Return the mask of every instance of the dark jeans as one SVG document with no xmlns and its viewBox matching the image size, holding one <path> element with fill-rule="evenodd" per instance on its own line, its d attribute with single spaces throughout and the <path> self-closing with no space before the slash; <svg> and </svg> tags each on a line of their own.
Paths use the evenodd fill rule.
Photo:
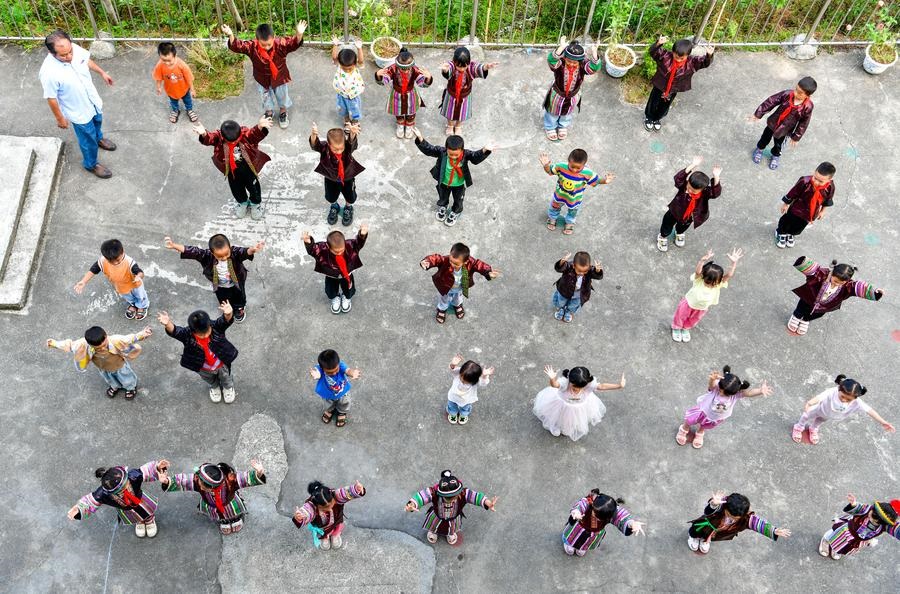
<svg viewBox="0 0 900 594">
<path fill-rule="evenodd" d="M 325 178 L 325 198 L 328 203 L 333 204 L 337 201 L 340 195 L 344 196 L 346 204 L 354 204 L 356 200 L 357 196 L 355 188 L 355 178 L 347 180 L 342 184 L 339 182 Z"/>
<path fill-rule="evenodd" d="M 459 214 L 463 211 L 463 203 L 466 189 L 466 185 L 452 186 L 448 186 L 442 183 L 437 185 L 438 200 L 436 204 L 440 207 L 446 207 L 449 203 L 449 199 L 452 194 L 453 199 L 452 212 Z"/>
<path fill-rule="evenodd" d="M 193 110 L 193 101 L 189 90 L 185 95 L 185 96 L 180 99 L 183 103 L 186 110 Z M 179 99 L 175 98 L 169 97 L 169 101 L 170 105 L 172 111 L 179 111 Z"/>
<path fill-rule="evenodd" d="M 808 224 L 806 220 L 799 217 L 789 211 L 782 215 L 778 222 L 777 233 L 780 235 L 797 235 L 801 234 Z"/>
<path fill-rule="evenodd" d="M 351 285 L 343 278 L 325 277 L 325 289 L 326 295 L 329 299 L 333 299 L 341 293 L 348 299 L 352 299 L 356 291 L 356 284 L 353 276 L 351 273 L 350 278 L 353 284 Z"/>
<path fill-rule="evenodd" d="M 96 113 L 93 119 L 83 124 L 72 124 L 83 158 L 83 167 L 88 170 L 92 170 L 97 164 L 99 142 L 103 139 L 102 129 L 102 114 Z"/>
<path fill-rule="evenodd" d="M 237 310 L 237 309 L 246 307 L 246 295 L 243 286 L 234 285 L 236 286 L 224 288 L 222 287 L 215 288 L 215 294 L 217 299 L 220 303 L 226 300 L 229 302 L 233 309 Z"/>
<path fill-rule="evenodd" d="M 785 140 L 785 136 L 779 137 L 774 137 L 774 131 L 767 126 L 766 126 L 757 144 L 757 148 L 760 150 L 764 150 L 768 146 L 769 142 L 774 140 L 771 152 L 772 156 L 780 156 L 782 147 Z"/>
<path fill-rule="evenodd" d="M 249 202 L 253 204 L 261 204 L 261 188 L 257 177 L 245 161 L 240 161 L 234 171 L 227 178 L 234 199 L 239 203 Z"/>
<path fill-rule="evenodd" d="M 673 227 L 677 235 L 683 234 L 691 225 L 693 221 L 692 217 L 686 222 L 679 222 L 672 213 L 667 210 L 662 220 L 660 231 L 660 236 L 667 237 L 672 234 Z"/>
<path fill-rule="evenodd" d="M 797 318 L 803 321 L 811 321 L 820 318 L 825 315 L 826 312 L 822 312 L 812 313 L 813 305 L 806 304 L 801 298 L 798 303 L 792 315 Z"/>
<path fill-rule="evenodd" d="M 672 102 L 677 95 L 675 92 L 671 93 L 668 99 L 663 99 L 663 91 L 654 87 L 651 91 L 645 109 L 645 117 L 652 121 L 658 121 L 664 118 L 668 112 Z"/>
</svg>

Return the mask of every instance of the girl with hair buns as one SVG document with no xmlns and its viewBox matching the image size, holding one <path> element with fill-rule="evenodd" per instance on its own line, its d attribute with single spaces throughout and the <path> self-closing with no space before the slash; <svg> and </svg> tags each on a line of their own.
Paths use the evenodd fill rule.
<svg viewBox="0 0 900 594">
<path fill-rule="evenodd" d="M 623 372 L 619 384 L 599 383 L 586 367 L 576 367 L 559 372 L 548 364 L 543 371 L 550 379 L 548 387 L 543 389 L 534 399 L 533 414 L 542 422 L 543 426 L 555 436 L 564 435 L 576 441 L 588 433 L 591 425 L 595 425 L 601 421 L 606 409 L 594 391 L 604 391 L 621 389 L 625 387 L 625 377 Z"/>
<path fill-rule="evenodd" d="M 118 521 L 127 525 L 134 525 L 136 537 L 155 537 L 158 531 L 155 519 L 155 513 L 158 502 L 142 491 L 143 482 L 158 481 L 166 472 L 170 463 L 166 460 L 148 462 L 139 468 L 129 468 L 125 466 L 117 466 L 109 468 L 99 468 L 95 470 L 95 477 L 101 480 L 101 485 L 94 491 L 82 497 L 68 512 L 69 519 L 80 520 L 94 513 L 104 504 L 118 509 Z"/>
<path fill-rule="evenodd" d="M 443 470 L 437 483 L 414 493 L 405 506 L 406 512 L 414 512 L 430 503 L 422 528 L 427 531 L 427 541 L 433 544 L 437 542 L 439 535 L 444 535 L 449 545 L 455 545 L 461 532 L 461 518 L 465 516 L 462 509 L 469 503 L 493 511 L 498 497 L 488 498 L 484 493 L 464 487 L 461 481 L 454 476 L 450 470 Z"/>
<path fill-rule="evenodd" d="M 342 547 L 342 534 L 344 527 L 344 505 L 351 500 L 362 497 L 367 493 L 364 487 L 358 480 L 352 485 L 337 489 L 333 489 L 318 481 L 312 481 L 308 486 L 309 496 L 302 506 L 296 507 L 292 520 L 298 529 L 305 527 L 312 533 L 314 546 L 321 550 L 337 549 Z"/>
<path fill-rule="evenodd" d="M 797 443 L 801 443 L 804 430 L 808 429 L 810 443 L 819 444 L 819 434 L 818 430 L 821 424 L 829 420 L 844 420 L 860 410 L 866 413 L 881 425 L 885 430 L 892 433 L 896 431 L 893 425 L 885 420 L 873 409 L 858 397 L 866 394 L 867 389 L 858 382 L 841 374 L 836 377 L 835 382 L 836 386 L 822 392 L 805 403 L 804 411 L 792 430 L 792 439 Z"/>
<path fill-rule="evenodd" d="M 859 504 L 855 496 L 851 493 L 847 495 L 848 504 L 843 509 L 843 513 L 834 518 L 832 529 L 825 533 L 820 542 L 818 551 L 820 555 L 837 560 L 843 556 L 855 553 L 862 548 L 876 546 L 880 535 L 885 533 L 900 540 L 900 523 L 897 518 L 900 514 L 900 500 L 876 501 L 871 504 Z"/>
<path fill-rule="evenodd" d="M 633 534 L 644 534 L 644 522 L 637 521 L 631 512 L 623 505 L 624 501 L 602 493 L 598 489 L 594 489 L 586 496 L 573 505 L 567 524 L 562 534 L 562 545 L 567 555 L 584 556 L 588 550 L 597 549 L 605 536 L 606 526 L 612 524 L 627 537 Z"/>
<path fill-rule="evenodd" d="M 731 373 L 731 366 L 725 365 L 722 373 L 714 371 L 708 375 L 708 391 L 697 399 L 697 404 L 691 407 L 685 412 L 683 424 L 679 427 L 676 437 L 676 444 L 681 445 L 686 445 L 692 426 L 698 426 L 692 442 L 693 448 L 698 449 L 703 446 L 705 431 L 716 427 L 732 415 L 735 403 L 743 397 L 770 396 L 773 392 L 771 387 L 763 380 L 759 388 L 750 389 L 750 383 Z"/>
<path fill-rule="evenodd" d="M 817 319 L 829 312 L 839 309 L 843 301 L 851 297 L 858 297 L 876 301 L 883 297 L 884 291 L 866 282 L 851 280 L 857 268 L 848 264 L 840 264 L 834 259 L 829 269 L 804 256 L 800 256 L 793 266 L 807 277 L 805 284 L 792 290 L 800 299 L 787 325 L 789 332 L 801 336 L 807 333 L 810 321 Z"/>
<path fill-rule="evenodd" d="M 447 81 L 447 86 L 443 93 L 439 109 L 442 116 L 447 119 L 446 135 L 460 135 L 462 131 L 462 123 L 471 117 L 470 95 L 476 78 L 486 79 L 490 70 L 496 67 L 498 62 L 482 63 L 472 61 L 470 51 L 465 47 L 455 47 L 452 60 L 441 64 L 441 74 Z"/>
<path fill-rule="evenodd" d="M 586 76 L 592 75 L 600 70 L 602 63 L 598 56 L 596 44 L 590 45 L 590 59 L 586 54 L 585 48 L 575 40 L 567 41 L 566 36 L 561 36 L 557 49 L 547 54 L 548 65 L 554 75 L 554 81 L 545 97 L 543 105 L 544 110 L 543 123 L 546 136 L 550 141 L 563 140 L 567 137 L 568 130 L 576 110 L 580 111 L 581 101 L 581 88 Z"/>
<path fill-rule="evenodd" d="M 405 46 L 400 51 L 394 63 L 375 72 L 375 80 L 380 85 L 387 86 L 391 89 L 387 100 L 387 112 L 396 118 L 396 138 L 414 139 L 414 130 L 416 115 L 420 107 L 426 106 L 416 87 L 426 88 L 432 84 L 433 78 L 430 72 L 423 66 L 417 65 L 413 55 Z"/>
</svg>

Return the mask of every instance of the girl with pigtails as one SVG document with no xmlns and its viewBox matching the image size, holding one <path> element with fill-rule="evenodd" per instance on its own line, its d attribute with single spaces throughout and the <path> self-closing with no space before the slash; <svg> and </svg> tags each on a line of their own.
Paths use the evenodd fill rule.
<svg viewBox="0 0 900 594">
<path fill-rule="evenodd" d="M 867 393 L 867 388 L 855 380 L 840 373 L 833 382 L 837 385 L 822 392 L 805 403 L 804 411 L 797 423 L 792 428 L 792 439 L 797 443 L 801 443 L 804 430 L 808 429 L 809 441 L 814 445 L 819 443 L 819 428 L 824 421 L 833 420 L 842 421 L 862 410 L 882 426 L 884 430 L 891 433 L 895 432 L 894 426 L 881 417 L 873 408 L 859 397 Z"/>
<path fill-rule="evenodd" d="M 605 537 L 607 526 L 611 524 L 626 536 L 645 533 L 643 529 L 645 523 L 637 520 L 629 509 L 624 506 L 624 500 L 614 498 L 601 492 L 597 489 L 592 489 L 588 495 L 576 502 L 572 508 L 566 525 L 562 534 L 562 545 L 566 554 L 582 557 L 590 550 L 596 549 Z"/>
</svg>

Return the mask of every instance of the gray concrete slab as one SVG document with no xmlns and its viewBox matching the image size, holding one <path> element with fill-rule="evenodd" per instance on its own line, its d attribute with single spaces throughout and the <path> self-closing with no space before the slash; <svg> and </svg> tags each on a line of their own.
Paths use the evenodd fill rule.
<svg viewBox="0 0 900 594">
<path fill-rule="evenodd" d="M 0 228 L 0 279 L 2 279 L 11 250 L 17 224 L 24 203 L 35 156 L 33 150 L 22 142 L 17 142 L 9 137 L 0 137 L 4 148 L 0 149 L 0 162 L 4 163 L 5 168 L 4 179 L 8 181 L 0 190 L 0 220 L 3 224 Z"/>
<path fill-rule="evenodd" d="M 493 140 L 500 147 L 474 174 L 463 219 L 450 231 L 433 219 L 430 162 L 393 135 L 381 87 L 366 90 L 357 216 L 373 225 L 352 314 L 334 317 L 298 240 L 304 227 L 322 237 L 326 207 L 305 138 L 308 124 L 337 125 L 330 82 L 334 70 L 324 51 L 304 50 L 292 55 L 294 111 L 288 131 L 274 130 L 263 146 L 274 158 L 261 177 L 269 215 L 259 223 L 230 219 L 228 189 L 184 121 L 172 127 L 149 79 L 153 49 L 130 50 L 103 64 L 117 82 L 104 90 L 106 132 L 121 148 L 102 157 L 115 176 L 103 182 L 82 171 L 76 157 L 67 160 L 28 315 L 0 315 L 0 363 L 9 389 L 0 390 L 0 470 L 7 483 L 0 495 L 0 565 L 10 591 L 158 590 L 173 584 L 188 592 L 237 588 L 241 574 L 222 582 L 226 551 L 215 529 L 186 498 L 165 498 L 156 541 L 142 543 L 120 528 L 110 555 L 111 511 L 79 524 L 66 521 L 65 512 L 80 495 L 95 487 L 94 466 L 167 456 L 178 469 L 205 459 L 232 459 L 240 427 L 256 412 L 269 416 L 282 428 L 289 468 L 276 507 L 284 523 L 312 479 L 335 483 L 360 478 L 371 492 L 353 506 L 344 561 L 354 589 L 378 588 L 366 577 L 371 555 L 365 530 L 402 532 L 424 543 L 420 516 L 402 511 L 408 495 L 451 467 L 468 485 L 501 496 L 495 513 L 472 509 L 461 547 L 436 544 L 433 592 L 664 591 L 804 592 L 831 589 L 891 593 L 896 583 L 897 542 L 834 563 L 818 557 L 815 546 L 849 490 L 866 499 L 896 497 L 898 440 L 864 417 L 824 427 L 820 446 L 796 446 L 788 434 L 806 399 L 828 386 L 835 373 L 854 374 L 870 388 L 866 399 L 889 420 L 897 421 L 896 249 L 897 139 L 891 125 L 900 111 L 896 70 L 876 79 L 860 69 L 861 52 L 838 53 L 800 64 L 773 53 L 721 54 L 673 108 L 660 135 L 643 132 L 641 107 L 622 104 L 618 84 L 601 75 L 590 80 L 571 138 L 557 147 L 542 141 L 539 106 L 549 80 L 540 52 L 487 52 L 503 64 L 475 89 L 475 115 L 464 136 L 471 147 Z M 42 346 L 47 335 L 77 336 L 94 323 L 116 333 L 137 327 L 122 318 L 122 304 L 99 278 L 79 297 L 70 290 L 107 238 L 118 236 L 146 271 L 153 311 L 166 308 L 182 323 L 191 310 L 215 305 L 198 268 L 162 249 L 162 237 L 201 242 L 218 229 L 245 243 L 265 238 L 270 245 L 252 264 L 247 322 L 229 331 L 241 353 L 235 367 L 238 396 L 234 405 L 213 407 L 200 380 L 178 367 L 179 344 L 157 334 L 135 365 L 142 382 L 136 401 L 107 400 L 97 373 L 75 374 L 68 359 Z M 608 416 L 579 443 L 551 437 L 531 414 L 531 399 L 546 383 L 540 367 L 586 364 L 603 380 L 628 374 L 626 390 L 603 395 Z M 803 340 L 787 336 L 784 328 L 801 276 L 789 265 L 800 254 L 855 263 L 861 277 L 887 289 L 882 303 L 855 301 L 817 322 Z M 800 146 L 786 151 L 779 171 L 753 166 L 748 156 L 762 126 L 743 122 L 759 101 L 808 73 L 819 81 L 814 120 Z M 710 222 L 688 235 L 686 248 L 659 255 L 653 244 L 676 170 L 696 153 L 723 165 L 723 197 L 714 204 Z M 794 537 L 774 544 L 750 533 L 697 558 L 685 546 L 687 524 L 718 487 L 746 493 L 759 513 L 793 530 Z M 704 389 L 707 372 L 728 363 L 751 381 L 770 380 L 775 396 L 741 404 L 730 422 L 710 432 L 702 451 L 676 447 L 673 437 L 683 411 Z M 594 486 L 622 497 L 649 524 L 646 538 L 610 534 L 600 550 L 581 560 L 565 557 L 558 540 L 570 505 Z M 433 323 L 431 280 L 415 265 L 423 254 L 446 251 L 458 239 L 505 273 L 496 281 L 474 285 L 465 322 Z M 613 185 L 591 191 L 573 238 L 550 234 L 542 224 L 553 183 L 536 161 L 541 148 L 561 159 L 576 145 L 590 152 L 589 167 L 619 174 Z M 666 328 L 697 258 L 710 248 L 720 257 L 735 244 L 748 252 L 732 283 L 686 345 L 673 344 Z M 0 71 L 17 91 L 0 94 L 0 128 L 13 135 L 52 134 L 73 145 L 71 132 L 56 131 L 35 79 L 43 55 L 6 48 L 0 52 Z M 794 251 L 778 251 L 771 241 L 780 195 L 827 158 L 838 166 L 836 204 L 826 219 L 802 234 Z M 608 273 L 572 326 L 551 319 L 552 263 L 565 252 L 583 248 L 602 259 Z M 348 427 L 325 426 L 306 370 L 324 347 L 333 347 L 362 370 Z M 441 413 L 449 385 L 444 366 L 457 351 L 498 368 L 466 427 L 449 426 Z M 250 124 L 260 114 L 254 89 L 237 98 L 197 106 L 209 127 L 230 116 Z M 440 140 L 439 88 L 426 89 L 420 126 L 429 139 Z M 241 538 L 260 539 L 269 526 L 255 514 Z M 435 71 L 447 52 L 417 51 L 417 59 Z M 298 534 L 291 555 L 311 555 L 305 537 Z"/>
</svg>

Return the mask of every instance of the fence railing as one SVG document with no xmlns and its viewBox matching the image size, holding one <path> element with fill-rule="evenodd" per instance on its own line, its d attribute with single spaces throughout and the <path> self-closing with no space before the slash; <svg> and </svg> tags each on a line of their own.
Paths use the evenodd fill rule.
<svg viewBox="0 0 900 594">
<path fill-rule="evenodd" d="M 561 35 L 606 41 L 612 34 L 619 43 L 639 45 L 651 42 L 659 34 L 700 37 L 718 45 L 748 46 L 782 44 L 800 33 L 826 44 L 865 44 L 867 25 L 877 23 L 883 15 L 900 19 L 900 3 L 871 0 L 417 0 L 4 0 L 0 8 L 0 40 L 38 40 L 58 26 L 79 39 L 97 38 L 103 32 L 118 40 L 194 40 L 220 36 L 219 28 L 224 21 L 247 36 L 258 23 L 270 22 L 278 32 L 289 33 L 298 20 L 308 20 L 308 41 L 327 43 L 334 37 L 356 36 L 366 40 L 389 34 L 410 45 L 455 45 L 459 40 L 478 41 L 484 45 L 531 46 L 554 44 Z"/>
</svg>

